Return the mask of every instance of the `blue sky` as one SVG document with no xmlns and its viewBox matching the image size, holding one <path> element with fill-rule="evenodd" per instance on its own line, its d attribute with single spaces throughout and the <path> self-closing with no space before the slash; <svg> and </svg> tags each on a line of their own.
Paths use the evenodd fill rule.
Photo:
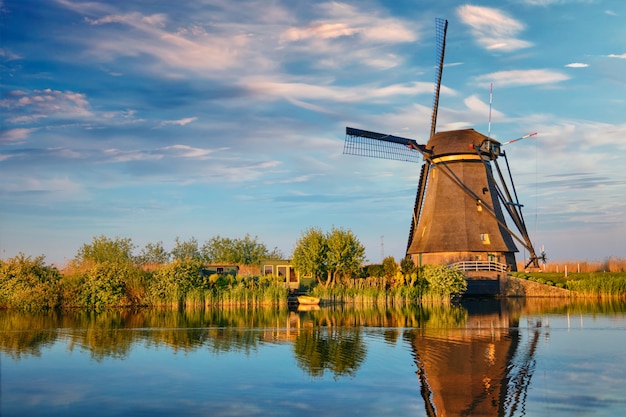
<svg viewBox="0 0 626 417">
<path fill-rule="evenodd" d="M 176 237 L 203 242 L 217 235 L 234 238 L 249 235 L 289 256 L 302 232 L 312 226 L 328 230 L 334 226 L 352 230 L 364 245 L 370 262 L 379 262 L 382 256 L 404 256 L 420 165 L 343 155 L 345 125 L 414 138 L 424 144 L 428 138 L 435 71 L 435 17 L 450 20 L 437 130 L 472 128 L 487 134 L 489 115 L 489 87 L 493 84 L 491 135 L 502 142 L 536 131 L 539 135 L 507 146 L 507 153 L 530 233 L 537 250 L 543 245 L 549 258 L 597 260 L 626 254 L 626 23 L 626 4 L 623 0 L 395 1 L 190 0 L 183 2 L 163 1 L 0 0 L 0 247 L 3 260 L 20 252 L 60 264 L 74 257 L 79 247 L 99 235 L 127 237 L 140 247 L 159 240 L 170 250 Z"/>
</svg>

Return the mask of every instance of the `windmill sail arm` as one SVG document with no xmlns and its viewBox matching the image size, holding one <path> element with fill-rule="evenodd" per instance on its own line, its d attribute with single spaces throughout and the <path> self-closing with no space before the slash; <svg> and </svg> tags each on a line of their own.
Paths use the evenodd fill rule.
<svg viewBox="0 0 626 417">
<path fill-rule="evenodd" d="M 411 149 L 417 150 L 420 152 L 427 152 L 425 146 L 418 144 L 415 140 L 392 135 L 363 130 L 349 127 L 346 127 L 346 135 L 351 136 L 367 138 L 394 143 L 400 144 L 408 147 Z"/>
<path fill-rule="evenodd" d="M 344 154 L 373 157 L 377 158 L 413 162 L 418 163 L 422 162 L 422 155 L 428 153 L 424 145 L 418 144 L 415 140 L 391 135 L 347 127 L 346 130 L 346 138 L 344 146 Z"/>
</svg>

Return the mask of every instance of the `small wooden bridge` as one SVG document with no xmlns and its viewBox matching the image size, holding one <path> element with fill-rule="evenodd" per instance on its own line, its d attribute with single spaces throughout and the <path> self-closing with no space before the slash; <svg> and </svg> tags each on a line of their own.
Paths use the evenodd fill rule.
<svg viewBox="0 0 626 417">
<path fill-rule="evenodd" d="M 467 280 L 467 289 L 463 296 L 489 296 L 494 297 L 502 294 L 502 282 L 505 278 L 509 270 L 508 265 L 502 263 L 491 261 L 484 261 L 478 260 L 476 261 L 463 261 L 450 264 L 449 267 L 456 268 L 464 272 Z"/>
</svg>

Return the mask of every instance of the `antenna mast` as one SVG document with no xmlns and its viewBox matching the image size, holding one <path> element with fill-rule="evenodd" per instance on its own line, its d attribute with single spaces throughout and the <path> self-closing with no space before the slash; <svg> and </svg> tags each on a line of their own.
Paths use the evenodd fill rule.
<svg viewBox="0 0 626 417">
<path fill-rule="evenodd" d="M 492 109 L 492 103 L 493 99 L 492 90 L 493 85 L 491 82 L 490 86 L 489 105 L 488 127 L 488 138 L 491 138 L 491 127 Z"/>
<path fill-rule="evenodd" d="M 443 67 L 444 63 L 445 47 L 448 22 L 446 19 L 436 18 L 436 35 L 438 55 L 438 59 L 435 88 L 435 92 L 431 122 L 430 138 L 435 134 L 439 99 Z"/>
</svg>

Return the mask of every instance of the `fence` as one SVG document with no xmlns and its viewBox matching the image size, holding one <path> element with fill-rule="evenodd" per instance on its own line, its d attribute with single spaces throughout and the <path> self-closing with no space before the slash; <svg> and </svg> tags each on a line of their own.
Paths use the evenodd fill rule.
<svg viewBox="0 0 626 417">
<path fill-rule="evenodd" d="M 497 262 L 489 261 L 463 261 L 461 262 L 457 262 L 449 265 L 449 267 L 457 268 L 463 271 L 486 271 L 503 272 L 507 272 L 508 268 L 508 265 Z"/>
</svg>

